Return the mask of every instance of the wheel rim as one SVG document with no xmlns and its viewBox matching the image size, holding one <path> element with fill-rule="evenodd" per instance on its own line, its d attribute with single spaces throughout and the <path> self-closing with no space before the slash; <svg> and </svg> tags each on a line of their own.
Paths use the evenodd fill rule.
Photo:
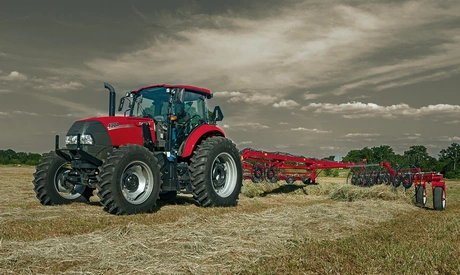
<svg viewBox="0 0 460 275">
<path fill-rule="evenodd" d="M 423 205 L 426 205 L 427 198 L 426 194 L 426 190 L 424 187 L 423 192 Z"/>
<path fill-rule="evenodd" d="M 121 190 L 124 197 L 129 203 L 138 205 L 146 201 L 150 196 L 153 190 L 153 179 L 154 179 L 152 171 L 146 163 L 141 161 L 133 161 L 124 169 L 120 183 Z"/>
<path fill-rule="evenodd" d="M 445 209 L 446 205 L 446 193 L 445 189 L 443 189 L 442 202 L 442 209 Z"/>
<path fill-rule="evenodd" d="M 211 174 L 212 186 L 216 193 L 218 195 L 223 198 L 230 196 L 233 192 L 237 184 L 237 167 L 235 162 L 231 155 L 222 151 L 214 160 L 212 166 Z"/>
<path fill-rule="evenodd" d="M 69 200 L 73 200 L 81 196 L 81 194 L 85 191 L 86 187 L 85 185 L 75 185 L 69 184 L 67 187 L 64 180 L 64 175 L 70 172 L 70 168 L 64 167 L 69 164 L 67 163 L 63 163 L 57 170 L 54 176 L 54 185 L 56 190 L 60 196 L 64 198 Z"/>
</svg>

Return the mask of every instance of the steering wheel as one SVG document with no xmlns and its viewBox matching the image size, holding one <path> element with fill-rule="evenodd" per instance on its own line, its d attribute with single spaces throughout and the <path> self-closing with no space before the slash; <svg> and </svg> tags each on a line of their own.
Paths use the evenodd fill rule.
<svg viewBox="0 0 460 275">
<path fill-rule="evenodd" d="M 142 110 L 142 117 L 145 118 L 153 118 L 153 116 L 149 113 L 145 112 L 145 110 Z"/>
<path fill-rule="evenodd" d="M 198 117 L 201 121 L 201 116 L 197 114 L 194 115 L 190 117 L 185 121 L 183 123 L 184 126 L 189 126 L 192 120 L 196 117 Z"/>
</svg>

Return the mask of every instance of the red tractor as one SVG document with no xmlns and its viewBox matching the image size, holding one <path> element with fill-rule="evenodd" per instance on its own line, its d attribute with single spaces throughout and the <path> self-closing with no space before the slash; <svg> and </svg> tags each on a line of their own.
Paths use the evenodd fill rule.
<svg viewBox="0 0 460 275">
<path fill-rule="evenodd" d="M 95 189 L 106 212 L 119 215 L 154 211 L 158 199 L 162 196 L 170 197 L 180 192 L 191 193 L 200 206 L 232 206 L 237 204 L 242 182 L 242 166 L 239 152 L 233 142 L 225 137 L 225 132 L 215 124 L 223 119 L 223 114 L 217 105 L 212 113 L 208 110 L 206 100 L 212 98 L 211 90 L 192 86 L 160 84 L 141 88 L 127 93 L 120 100 L 118 111 L 125 109 L 124 116 L 115 116 L 115 105 L 116 95 L 112 85 L 105 83 L 104 87 L 110 91 L 109 116 L 88 118 L 76 121 L 67 132 L 64 148 L 59 148 L 59 136 L 56 136 L 55 150 L 44 157 L 36 168 L 33 183 L 37 197 L 43 205 L 56 205 L 74 202 L 88 202 Z"/>
</svg>

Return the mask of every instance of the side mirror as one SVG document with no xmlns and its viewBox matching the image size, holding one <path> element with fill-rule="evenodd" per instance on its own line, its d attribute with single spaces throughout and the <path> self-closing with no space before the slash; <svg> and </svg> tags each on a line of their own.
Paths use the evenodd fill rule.
<svg viewBox="0 0 460 275">
<path fill-rule="evenodd" d="M 119 112 L 122 111 L 124 105 L 125 97 L 122 97 L 120 100 L 119 106 L 118 109 Z"/>
<path fill-rule="evenodd" d="M 184 99 L 184 89 L 179 89 L 179 90 L 176 94 L 176 104 L 180 104 L 183 103 Z"/>
<path fill-rule="evenodd" d="M 214 110 L 211 115 L 211 121 L 216 121 L 214 122 L 221 121 L 222 121 L 224 117 L 224 116 L 219 106 L 215 106 Z"/>
</svg>

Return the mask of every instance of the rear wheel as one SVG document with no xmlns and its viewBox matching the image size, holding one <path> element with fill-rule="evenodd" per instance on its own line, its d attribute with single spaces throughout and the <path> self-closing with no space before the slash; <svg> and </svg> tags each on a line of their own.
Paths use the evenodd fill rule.
<svg viewBox="0 0 460 275">
<path fill-rule="evenodd" d="M 35 193 L 41 204 L 46 205 L 52 205 L 67 204 L 73 202 L 88 202 L 94 189 L 83 185 L 75 185 L 65 182 L 63 176 L 70 171 L 69 164 L 66 160 L 59 156 L 52 150 L 48 155 L 43 158 L 37 166 L 33 181 Z"/>
<path fill-rule="evenodd" d="M 101 181 L 97 184 L 98 194 L 100 201 L 104 208 L 108 213 L 119 215 L 126 214 L 133 214 L 153 211 L 159 196 L 161 181 L 160 167 L 157 158 L 147 148 L 137 145 L 129 145 L 115 148 L 102 167 L 101 176 Z"/>
<path fill-rule="evenodd" d="M 236 206 L 242 185 L 242 168 L 240 155 L 234 143 L 230 140 L 224 137 L 212 137 L 205 140 L 199 145 L 191 159 L 191 164 L 189 167 L 192 180 L 192 193 L 195 199 L 200 205 L 205 207 L 210 206 Z"/>
<path fill-rule="evenodd" d="M 437 186 L 439 187 L 435 187 L 433 191 L 433 206 L 435 210 L 444 210 L 446 206 L 446 199 L 445 190 L 441 187 Z"/>
<path fill-rule="evenodd" d="M 425 207 L 426 203 L 426 193 L 424 187 L 422 185 L 418 185 L 416 188 L 416 204 L 422 207 Z"/>
</svg>

